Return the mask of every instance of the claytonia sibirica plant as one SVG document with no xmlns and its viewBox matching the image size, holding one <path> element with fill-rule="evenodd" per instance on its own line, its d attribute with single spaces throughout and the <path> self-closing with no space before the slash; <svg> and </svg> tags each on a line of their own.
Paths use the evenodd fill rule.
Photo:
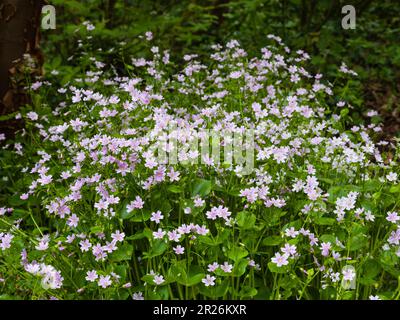
<svg viewBox="0 0 400 320">
<path fill-rule="evenodd" d="M 249 57 L 236 40 L 213 46 L 210 56 L 203 62 L 196 54 L 183 56 L 183 65 L 173 64 L 167 51 L 152 44 L 153 37 L 149 32 L 144 39 L 151 47 L 149 57 L 133 57 L 124 74 L 100 60 L 99 56 L 90 56 L 87 69 L 78 77 L 64 81 L 61 74 L 51 73 L 48 79 L 40 79 L 32 89 L 34 104 L 20 111 L 26 125 L 13 142 L 2 140 L 2 179 L 10 184 L 7 198 L 1 197 L 0 214 L 0 293 L 12 297 L 62 299 L 398 299 L 400 295 L 400 258 L 399 172 L 396 145 L 379 140 L 380 126 L 375 122 L 365 125 L 353 125 L 347 115 L 351 105 L 342 99 L 345 78 L 357 76 L 342 65 L 343 78 L 334 86 L 318 74 L 307 72 L 308 54 L 302 51 L 291 52 L 278 37 L 269 36 L 258 57 Z M 226 146 L 240 142 L 234 139 L 235 134 L 242 134 L 242 159 L 252 155 L 246 163 Z M 213 151 L 208 153 L 200 148 L 200 141 L 206 142 Z"/>
</svg>

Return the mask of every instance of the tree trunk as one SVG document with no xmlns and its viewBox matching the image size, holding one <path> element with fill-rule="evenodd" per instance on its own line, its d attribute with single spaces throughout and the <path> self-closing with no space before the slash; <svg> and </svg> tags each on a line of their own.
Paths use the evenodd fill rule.
<svg viewBox="0 0 400 320">
<path fill-rule="evenodd" d="M 41 8 L 45 4 L 43 0 L 0 0 L 0 115 L 8 114 L 18 110 L 19 107 L 29 102 L 29 98 L 24 88 L 27 84 L 26 79 L 42 74 L 43 57 L 39 49 Z M 18 124 L 14 121 L 1 122 L 2 132 L 8 134 L 13 132 Z"/>
</svg>

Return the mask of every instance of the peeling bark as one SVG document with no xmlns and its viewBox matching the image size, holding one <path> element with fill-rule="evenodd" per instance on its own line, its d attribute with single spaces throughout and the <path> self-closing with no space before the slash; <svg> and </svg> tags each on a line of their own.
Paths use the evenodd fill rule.
<svg viewBox="0 0 400 320">
<path fill-rule="evenodd" d="M 40 34 L 40 25 L 41 9 L 45 2 L 44 0 L 0 0 L 0 115 L 8 114 L 18 110 L 19 107 L 29 102 L 29 98 L 24 88 L 26 85 L 26 77 L 31 78 L 42 74 L 43 56 L 39 48 Z M 13 121 L 1 122 L 2 132 L 10 133 L 15 130 L 18 124 Z"/>
</svg>

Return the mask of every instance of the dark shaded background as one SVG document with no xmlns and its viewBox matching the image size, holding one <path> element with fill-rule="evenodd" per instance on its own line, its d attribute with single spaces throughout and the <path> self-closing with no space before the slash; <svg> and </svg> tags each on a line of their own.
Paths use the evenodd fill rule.
<svg viewBox="0 0 400 320">
<path fill-rule="evenodd" d="M 210 44 L 226 42 L 231 39 L 237 39 L 250 54 L 258 54 L 260 48 L 267 44 L 266 35 L 271 33 L 279 36 L 293 49 L 305 49 L 311 56 L 312 71 L 324 73 L 332 82 L 336 78 L 338 66 L 343 61 L 360 75 L 350 85 L 347 98 L 355 108 L 352 114 L 355 123 L 362 121 L 365 111 L 372 108 L 378 110 L 383 118 L 385 126 L 384 134 L 388 137 L 399 135 L 400 121 L 399 113 L 400 69 L 400 1 L 386 0 L 375 1 L 305 0 L 207 0 L 201 1 L 187 0 L 53 0 L 48 2 L 56 7 L 57 17 L 57 30 L 42 30 L 41 47 L 45 54 L 45 69 L 49 71 L 56 69 L 60 72 L 66 82 L 77 74 L 82 67 L 82 59 L 77 59 L 83 50 L 77 47 L 77 41 L 83 34 L 76 29 L 85 21 L 89 21 L 97 27 L 91 33 L 91 47 L 84 50 L 94 52 L 105 62 L 110 63 L 121 72 L 126 71 L 125 61 L 130 61 L 130 56 L 144 53 L 144 42 L 137 37 L 147 31 L 152 31 L 155 35 L 155 42 L 163 49 L 169 49 L 174 57 L 181 56 L 185 53 L 197 53 L 206 57 Z M 356 8 L 357 17 L 355 30 L 345 30 L 341 27 L 342 7 L 349 4 Z"/>
</svg>

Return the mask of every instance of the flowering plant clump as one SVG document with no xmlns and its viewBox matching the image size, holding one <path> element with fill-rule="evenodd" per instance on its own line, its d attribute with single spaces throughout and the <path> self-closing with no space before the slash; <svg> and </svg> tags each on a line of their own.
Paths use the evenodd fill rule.
<svg viewBox="0 0 400 320">
<path fill-rule="evenodd" d="M 8 184 L 9 196 L 0 199 L 0 292 L 4 297 L 52 299 L 347 299 L 398 299 L 400 295 L 400 258 L 399 171 L 395 144 L 376 140 L 381 129 L 377 123 L 350 126 L 349 103 L 340 98 L 343 90 L 323 80 L 322 74 L 312 75 L 305 68 L 309 56 L 303 51 L 291 52 L 278 37 L 269 36 L 273 44 L 262 49 L 260 57 L 249 57 L 234 39 L 224 46 L 215 45 L 205 64 L 195 55 L 185 55 L 181 69 L 171 61 L 168 52 L 151 46 L 151 58 L 134 58 L 126 67 L 127 76 L 121 75 L 94 56 L 90 57 L 91 65 L 78 77 L 65 82 L 57 71 L 33 84 L 33 104 L 17 115 L 25 120 L 26 126 L 15 142 L 3 141 L 2 166 L 3 182 Z M 342 78 L 357 76 L 345 65 L 341 65 Z M 153 37 L 149 32 L 146 37 L 150 44 Z"/>
</svg>

